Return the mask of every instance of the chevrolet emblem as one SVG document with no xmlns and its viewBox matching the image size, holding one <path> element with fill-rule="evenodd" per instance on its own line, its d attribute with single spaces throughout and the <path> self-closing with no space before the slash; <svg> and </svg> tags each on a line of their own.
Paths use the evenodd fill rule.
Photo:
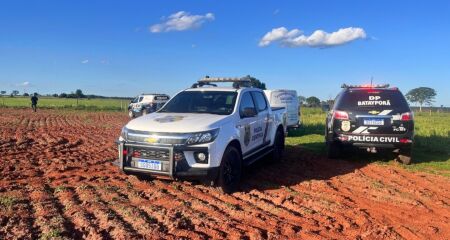
<svg viewBox="0 0 450 240">
<path fill-rule="evenodd" d="M 375 115 L 381 112 L 374 110 L 371 111 L 367 112 L 374 115 Z"/>
<path fill-rule="evenodd" d="M 157 143 L 158 142 L 158 138 L 152 137 L 148 137 L 147 139 L 146 137 L 144 141 L 148 143 Z"/>
</svg>

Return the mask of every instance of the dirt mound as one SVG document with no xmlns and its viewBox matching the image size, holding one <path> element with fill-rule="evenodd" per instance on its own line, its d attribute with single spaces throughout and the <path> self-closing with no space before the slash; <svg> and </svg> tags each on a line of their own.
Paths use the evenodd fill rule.
<svg viewBox="0 0 450 240">
<path fill-rule="evenodd" d="M 110 239 L 156 238 L 173 239 L 187 238 L 200 239 L 271 239 L 275 238 L 336 239 L 450 239 L 450 179 L 423 173 L 412 173 L 396 167 L 341 160 L 330 160 L 297 147 L 289 147 L 283 161 L 277 164 L 259 163 L 247 170 L 242 182 L 242 191 L 227 196 L 214 188 L 188 182 L 174 182 L 158 180 L 139 180 L 135 177 L 122 174 L 113 164 L 118 153 L 113 142 L 128 119 L 124 113 L 102 113 L 70 112 L 43 110 L 33 114 L 24 110 L 0 109 L 0 239 L 24 238 L 29 239 L 59 237 L 63 238 Z"/>
</svg>

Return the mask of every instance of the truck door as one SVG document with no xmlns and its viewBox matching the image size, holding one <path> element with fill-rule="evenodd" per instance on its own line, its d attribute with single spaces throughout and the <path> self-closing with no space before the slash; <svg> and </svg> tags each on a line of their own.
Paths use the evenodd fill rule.
<svg viewBox="0 0 450 240">
<path fill-rule="evenodd" d="M 269 112 L 269 106 L 263 94 L 263 93 L 256 91 L 251 92 L 251 93 L 255 103 L 258 113 L 257 127 L 254 135 L 252 140 L 254 140 L 256 145 L 258 146 L 262 146 L 269 143 L 271 139 L 267 136 L 270 136 L 269 117 L 270 117 Z"/>
<path fill-rule="evenodd" d="M 257 142 L 251 140 L 255 134 L 255 128 L 257 131 L 258 121 L 258 113 L 253 98 L 249 92 L 245 92 L 242 96 L 240 103 L 239 110 L 240 116 L 240 120 L 237 126 L 240 132 L 242 153 L 245 154 L 257 147 Z"/>
</svg>

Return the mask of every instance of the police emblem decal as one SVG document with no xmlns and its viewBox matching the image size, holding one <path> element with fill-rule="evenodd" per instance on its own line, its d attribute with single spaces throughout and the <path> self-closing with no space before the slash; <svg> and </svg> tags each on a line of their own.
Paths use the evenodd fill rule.
<svg viewBox="0 0 450 240">
<path fill-rule="evenodd" d="M 185 117 L 183 116 L 164 116 L 166 117 L 155 118 L 154 121 L 161 123 L 166 123 L 180 121 Z"/>
<path fill-rule="evenodd" d="M 341 124 L 341 129 L 346 132 L 348 132 L 350 129 L 351 128 L 350 121 L 342 121 Z"/>
<path fill-rule="evenodd" d="M 250 136 L 251 132 L 250 125 L 246 125 L 244 129 L 245 132 L 244 137 L 244 142 L 245 146 L 249 146 L 248 145 L 250 142 Z"/>
</svg>

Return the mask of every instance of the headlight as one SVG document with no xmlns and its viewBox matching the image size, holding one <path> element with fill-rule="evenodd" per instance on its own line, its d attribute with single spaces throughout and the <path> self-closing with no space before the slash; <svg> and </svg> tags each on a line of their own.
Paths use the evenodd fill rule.
<svg viewBox="0 0 450 240">
<path fill-rule="evenodd" d="M 216 129 L 204 132 L 194 133 L 187 139 L 186 144 L 188 145 L 201 144 L 206 143 L 213 142 L 217 136 L 219 132 L 219 128 Z"/>
<path fill-rule="evenodd" d="M 127 140 L 128 130 L 126 127 L 123 127 L 121 131 L 121 135 L 120 136 L 125 140 Z"/>
</svg>

